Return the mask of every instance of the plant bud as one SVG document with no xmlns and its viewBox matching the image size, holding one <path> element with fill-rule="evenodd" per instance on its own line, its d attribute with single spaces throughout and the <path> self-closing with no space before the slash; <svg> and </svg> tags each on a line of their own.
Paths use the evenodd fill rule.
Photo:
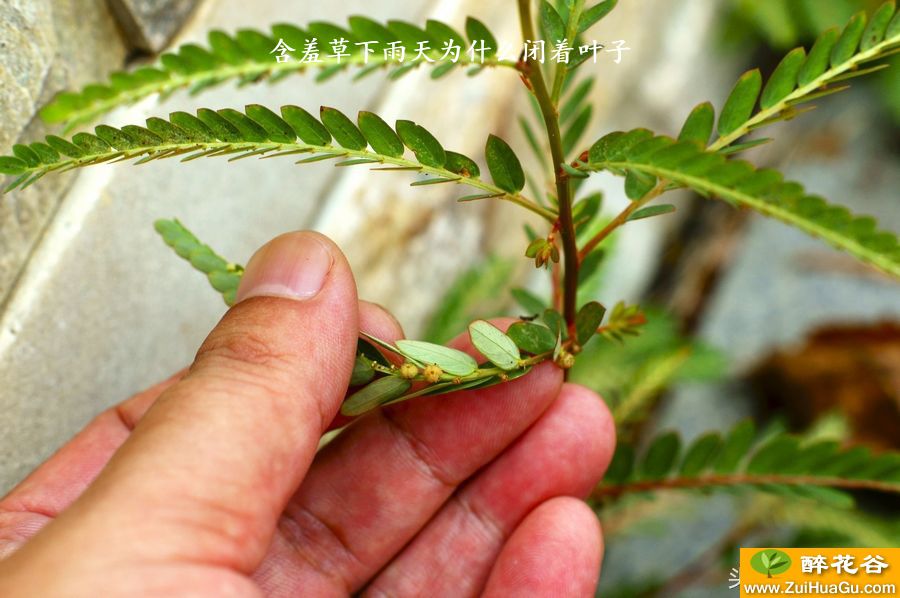
<svg viewBox="0 0 900 598">
<path fill-rule="evenodd" d="M 412 379 L 418 375 L 419 371 L 417 366 L 409 362 L 405 362 L 400 366 L 399 371 L 400 377 L 407 379 Z"/>
<path fill-rule="evenodd" d="M 567 351 L 562 350 L 556 360 L 557 365 L 561 368 L 565 370 L 572 368 L 575 362 L 575 356 L 571 353 Z"/>
<path fill-rule="evenodd" d="M 441 368 L 435 365 L 429 365 L 424 368 L 423 372 L 423 376 L 426 381 L 430 383 L 434 383 L 438 382 L 443 374 L 443 372 Z"/>
<path fill-rule="evenodd" d="M 525 255 L 530 258 L 535 258 L 539 253 L 543 251 L 547 244 L 546 239 L 539 238 L 532 241 L 527 248 Z"/>
</svg>

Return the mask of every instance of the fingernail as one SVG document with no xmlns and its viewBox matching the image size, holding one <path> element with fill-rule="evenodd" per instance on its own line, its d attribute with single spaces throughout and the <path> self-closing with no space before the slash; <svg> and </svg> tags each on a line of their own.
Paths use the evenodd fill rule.
<svg viewBox="0 0 900 598">
<path fill-rule="evenodd" d="M 298 232 L 280 236 L 262 247 L 251 259 L 247 266 L 235 299 L 239 302 L 252 297 L 263 296 L 285 297 L 297 300 L 307 300 L 318 294 L 322 288 L 334 261 L 330 248 L 318 235 L 306 232 Z"/>
</svg>

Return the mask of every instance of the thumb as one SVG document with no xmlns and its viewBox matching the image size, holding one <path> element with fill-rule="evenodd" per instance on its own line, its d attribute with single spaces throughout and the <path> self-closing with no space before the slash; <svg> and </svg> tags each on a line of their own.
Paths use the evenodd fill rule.
<svg viewBox="0 0 900 598">
<path fill-rule="evenodd" d="M 323 430 L 333 417 L 345 393 L 353 363 L 358 331 L 358 304 L 354 280 L 344 256 L 330 240 L 316 233 L 302 232 L 280 236 L 259 250 L 249 263 L 238 293 L 239 303 L 231 309 L 204 342 L 187 376 L 161 396 L 82 498 L 12 558 L 51 553 L 84 555 L 92 550 L 121 560 L 186 561 L 224 566 L 244 572 L 252 571 L 263 557 L 281 511 L 307 471 Z M 53 566 L 74 561 L 70 558 L 54 559 Z"/>
</svg>

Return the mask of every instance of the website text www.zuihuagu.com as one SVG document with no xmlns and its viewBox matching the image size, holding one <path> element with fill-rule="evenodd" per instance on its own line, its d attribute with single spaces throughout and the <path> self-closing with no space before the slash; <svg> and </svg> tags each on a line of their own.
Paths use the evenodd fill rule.
<svg viewBox="0 0 900 598">
<path fill-rule="evenodd" d="M 825 583 L 813 581 L 798 582 L 790 581 L 774 584 L 744 584 L 743 589 L 746 594 L 764 595 L 784 595 L 807 596 L 829 595 L 846 596 L 897 596 L 896 584 L 862 584 L 849 582 L 831 583 Z"/>
</svg>

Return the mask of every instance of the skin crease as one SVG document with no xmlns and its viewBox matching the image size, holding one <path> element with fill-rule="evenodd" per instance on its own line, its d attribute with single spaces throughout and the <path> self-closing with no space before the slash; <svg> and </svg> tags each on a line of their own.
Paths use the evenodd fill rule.
<svg viewBox="0 0 900 598">
<path fill-rule="evenodd" d="M 296 300 L 285 296 L 254 296 L 253 288 L 240 287 L 241 300 L 212 331 L 189 369 L 105 412 L 0 501 L 0 594 L 4 596 L 341 596 L 349 594 L 411 596 L 527 595 L 532 596 L 593 596 L 603 544 L 596 518 L 580 500 L 603 474 L 614 448 L 614 426 L 602 400 L 587 389 L 562 383 L 561 372 L 551 364 L 542 364 L 523 378 L 487 389 L 414 400 L 360 417 L 322 450 L 316 450 L 321 433 L 332 425 L 347 386 L 359 329 L 390 341 L 403 337 L 395 318 L 376 305 L 358 301 L 350 267 L 336 246 L 319 234 L 302 232 L 280 236 L 259 250 L 247 267 L 249 286 L 280 289 L 298 280 L 307 285 L 316 276 L 298 269 L 313 247 L 330 259 L 320 290 Z M 450 344 L 471 353 L 466 337 Z"/>
</svg>

